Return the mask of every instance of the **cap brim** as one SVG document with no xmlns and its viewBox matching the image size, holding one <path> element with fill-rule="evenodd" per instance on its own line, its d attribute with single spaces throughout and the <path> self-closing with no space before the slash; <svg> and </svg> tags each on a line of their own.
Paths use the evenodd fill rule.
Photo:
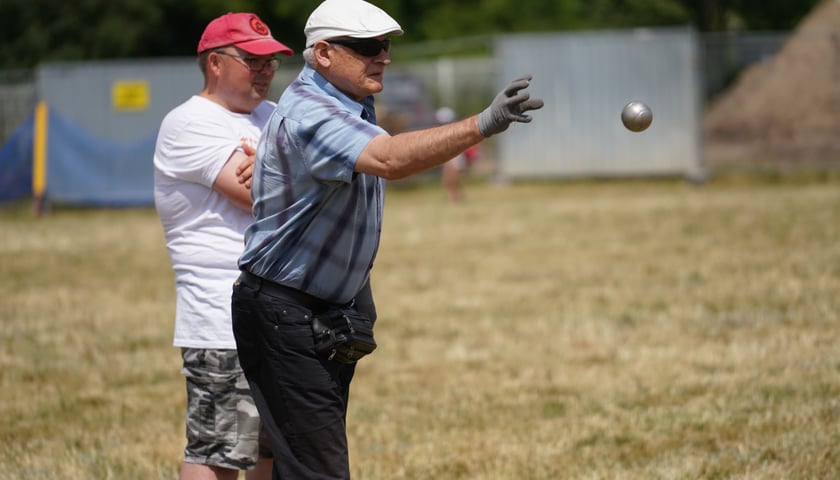
<svg viewBox="0 0 840 480">
<path fill-rule="evenodd" d="M 254 55 L 266 55 L 279 54 L 287 56 L 292 56 L 294 53 L 292 49 L 285 45 L 275 40 L 268 38 L 263 39 L 253 40 L 235 44 L 234 46 Z"/>
<path fill-rule="evenodd" d="M 400 29 L 393 29 L 389 30 L 373 31 L 361 33 L 356 32 L 346 35 L 352 38 L 374 38 L 386 35 L 393 36 L 399 36 L 403 35 L 403 31 Z"/>
<path fill-rule="evenodd" d="M 393 36 L 399 36 L 403 35 L 403 30 L 398 28 L 394 28 L 361 32 L 353 30 L 332 27 L 330 28 L 312 29 L 307 38 L 306 46 L 310 47 L 319 41 L 337 38 L 358 38 L 363 39 L 370 38 L 374 38 L 386 35 Z"/>
</svg>

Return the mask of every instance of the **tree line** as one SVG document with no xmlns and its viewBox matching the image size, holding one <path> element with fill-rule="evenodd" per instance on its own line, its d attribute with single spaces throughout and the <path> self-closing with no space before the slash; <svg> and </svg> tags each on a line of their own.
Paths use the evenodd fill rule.
<svg viewBox="0 0 840 480">
<path fill-rule="evenodd" d="M 270 27 L 275 37 L 300 52 L 304 44 L 303 29 L 306 19 L 321 0 L 76 0 L 1 0 L 0 5 L 0 68 L 31 68 L 42 62 L 54 61 L 193 56 L 200 35 L 209 20 L 229 11 L 251 11 L 257 13 Z M 588 30 L 681 25 L 691 25 L 700 31 L 751 30 L 791 30 L 820 0 L 370 0 L 391 14 L 407 32 L 399 43 L 423 42 L 470 36 L 522 32 Z"/>
</svg>

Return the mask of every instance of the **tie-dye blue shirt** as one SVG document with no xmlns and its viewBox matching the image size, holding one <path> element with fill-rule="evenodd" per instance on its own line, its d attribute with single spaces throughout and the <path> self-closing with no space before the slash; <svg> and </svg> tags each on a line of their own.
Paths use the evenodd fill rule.
<svg viewBox="0 0 840 480">
<path fill-rule="evenodd" d="M 345 303 L 352 299 L 367 280 L 378 248 L 384 200 L 384 180 L 376 176 L 353 172 L 357 158 L 371 140 L 386 131 L 376 125 L 372 96 L 358 102 L 338 90 L 307 64 L 300 74 L 283 93 L 274 112 L 264 130 L 258 147 L 252 182 L 255 222 L 246 230 L 244 251 L 239 262 L 240 268 L 271 281 L 304 291 L 321 299 L 337 303 Z"/>
</svg>

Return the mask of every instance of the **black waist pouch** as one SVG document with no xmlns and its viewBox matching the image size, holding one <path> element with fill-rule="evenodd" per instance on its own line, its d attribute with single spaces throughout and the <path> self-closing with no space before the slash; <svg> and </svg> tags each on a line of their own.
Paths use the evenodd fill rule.
<svg viewBox="0 0 840 480">
<path fill-rule="evenodd" d="M 377 346 L 373 334 L 373 325 L 367 315 L 349 307 L 345 307 L 338 309 L 332 309 L 313 316 L 312 325 L 316 351 L 331 360 L 349 364 L 355 362 L 374 351 Z"/>
</svg>

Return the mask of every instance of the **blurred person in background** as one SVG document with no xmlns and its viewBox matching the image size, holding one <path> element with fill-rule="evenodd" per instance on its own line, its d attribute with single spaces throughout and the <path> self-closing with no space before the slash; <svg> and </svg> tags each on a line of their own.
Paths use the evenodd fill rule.
<svg viewBox="0 0 840 480">
<path fill-rule="evenodd" d="M 400 25 L 383 10 L 362 0 L 325 0 L 311 13 L 304 29 L 306 39 L 303 70 L 285 90 L 261 138 L 254 167 L 253 188 L 255 223 L 247 229 L 245 249 L 239 263 L 242 273 L 234 285 L 232 299 L 233 326 L 240 360 L 272 443 L 275 479 L 313 480 L 350 478 L 346 422 L 350 384 L 356 368 L 356 361 L 342 362 L 316 349 L 313 320 L 329 310 L 352 309 L 376 321 L 376 312 L 369 279 L 380 241 L 386 179 L 401 179 L 437 167 L 472 145 L 507 129 L 512 122 L 530 122 L 525 112 L 543 107 L 525 91 L 532 77 L 526 75 L 511 82 L 482 113 L 441 126 L 391 135 L 377 125 L 373 95 L 382 90 L 392 36 L 403 34 Z"/>
<path fill-rule="evenodd" d="M 448 161 L 443 164 L 441 171 L 441 181 L 448 200 L 452 203 L 460 203 L 465 200 L 464 194 L 461 184 L 461 179 L 469 167 L 477 160 L 478 154 L 478 144 L 471 146 Z M 452 122 L 457 119 L 457 115 L 453 109 L 445 106 L 439 108 L 435 113 L 436 122 L 440 125 L 444 125 Z"/>
<path fill-rule="evenodd" d="M 174 346 L 180 347 L 187 390 L 186 432 L 187 442 L 180 470 L 180 479 L 236 479 L 244 469 L 248 480 L 265 480 L 271 477 L 272 456 L 236 352 L 230 313 L 231 286 L 238 275 L 237 260 L 242 251 L 244 230 L 253 220 L 249 187 L 253 166 L 253 155 L 262 129 L 276 105 L 265 99 L 280 61 L 279 55 L 292 56 L 292 50 L 272 37 L 268 27 L 254 13 L 228 13 L 213 20 L 207 25 L 198 43 L 198 64 L 204 76 L 203 90 L 169 112 L 161 123 L 154 154 L 154 188 L 155 204 L 163 229 L 175 279 L 176 299 Z"/>
</svg>

